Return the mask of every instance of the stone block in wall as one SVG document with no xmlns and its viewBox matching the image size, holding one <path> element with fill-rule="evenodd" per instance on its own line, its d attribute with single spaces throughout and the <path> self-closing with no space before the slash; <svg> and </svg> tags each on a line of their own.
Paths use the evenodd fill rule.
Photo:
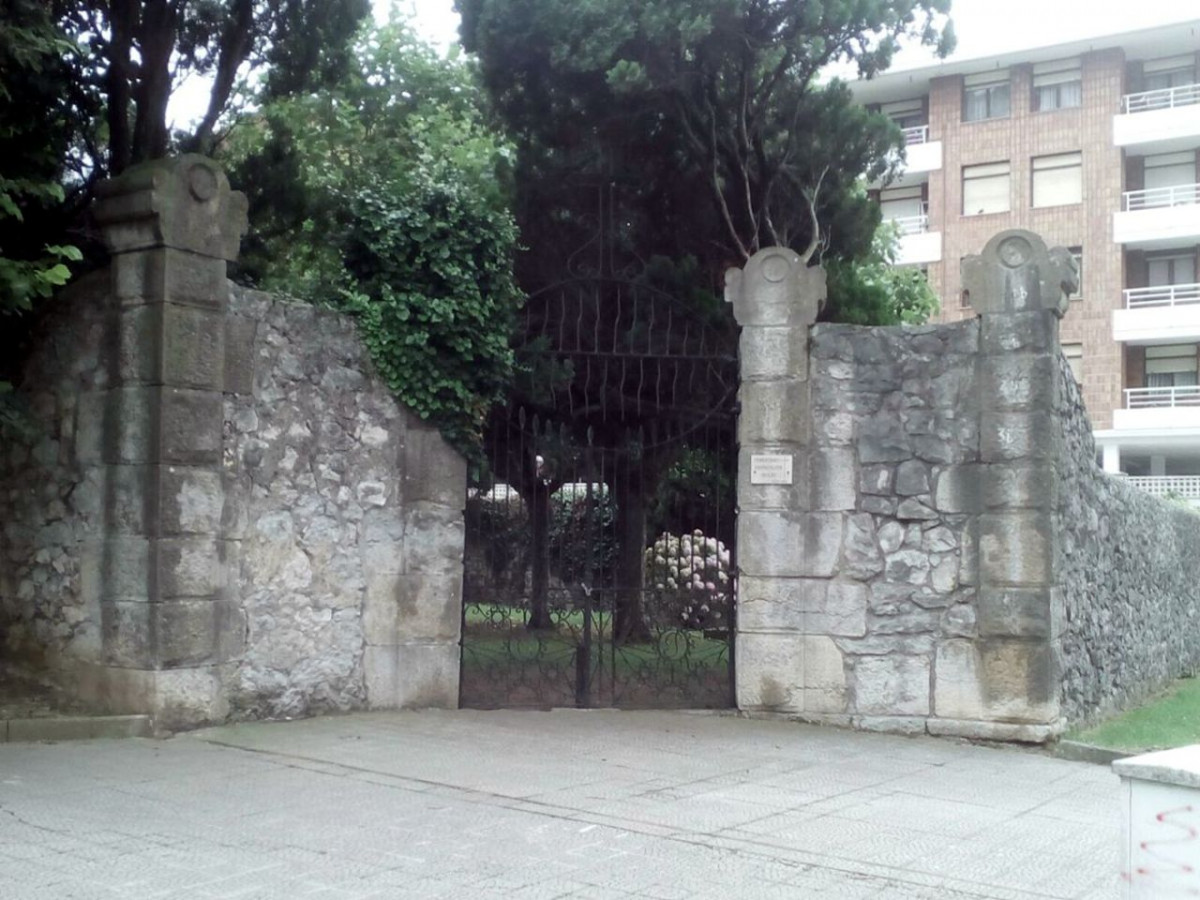
<svg viewBox="0 0 1200 900">
<path fill-rule="evenodd" d="M 1063 628 L 1065 613 L 1061 589 L 1048 587 L 1028 588 L 1006 588 L 986 587 L 979 590 L 976 602 L 976 617 L 979 635 L 986 638 L 1014 637 L 1056 639 Z"/>
<path fill-rule="evenodd" d="M 368 645 L 364 651 L 363 663 L 369 707 L 373 709 L 441 708 L 457 708 L 459 696 L 459 671 L 461 650 L 456 643 L 431 643 L 382 646 Z"/>
<path fill-rule="evenodd" d="M 158 477 L 159 507 L 158 533 L 167 536 L 193 534 L 220 534 L 225 507 L 224 473 L 209 468 L 181 466 L 162 466 L 152 470 Z"/>
<path fill-rule="evenodd" d="M 149 669 L 156 667 L 157 659 L 154 644 L 151 604 L 145 599 L 136 601 L 111 601 L 104 604 L 102 626 L 103 659 L 106 664 L 119 667 Z"/>
<path fill-rule="evenodd" d="M 856 487 L 857 477 L 857 462 L 854 452 L 847 448 L 825 448 L 812 450 L 809 455 L 809 480 L 811 500 L 807 508 L 817 511 L 851 511 L 856 508 L 858 496 Z"/>
<path fill-rule="evenodd" d="M 1048 410 L 1029 411 L 1025 412 L 996 411 L 988 409 L 981 414 L 981 441 L 980 456 L 983 462 L 1007 462 L 1032 459 L 1041 460 L 1049 459 L 1053 451 L 1051 437 L 1055 432 L 1052 412 Z"/>
<path fill-rule="evenodd" d="M 738 420 L 738 440 L 741 445 L 754 445 L 764 443 L 781 443 L 808 444 L 811 431 L 808 385 L 803 381 L 790 379 L 777 381 L 743 383 L 739 391 L 741 410 Z"/>
<path fill-rule="evenodd" d="M 455 509 L 421 503 L 405 506 L 404 572 L 408 574 L 441 575 L 461 575 L 463 567 L 464 525 L 462 513 Z"/>
<path fill-rule="evenodd" d="M 467 468 L 465 458 L 450 449 L 438 430 L 423 426 L 410 426 L 404 436 L 404 502 L 429 502 L 457 510 L 463 509 L 466 499 Z"/>
<path fill-rule="evenodd" d="M 865 465 L 885 463 L 898 463 L 913 456 L 913 448 L 910 438 L 899 418 L 893 415 L 879 415 L 860 420 L 856 440 L 859 462 Z"/>
<path fill-rule="evenodd" d="M 152 524 L 152 514 L 151 509 L 156 468 L 141 464 L 108 466 L 106 474 L 109 488 L 106 492 L 105 526 L 111 534 L 150 535 Z"/>
<path fill-rule="evenodd" d="M 747 510 L 740 515 L 738 522 L 739 572 L 753 576 L 801 577 L 830 577 L 834 574 L 841 552 L 844 522 L 841 513 L 796 513 Z"/>
<path fill-rule="evenodd" d="M 148 710 L 154 710 L 156 729 L 169 730 L 222 720 L 228 713 L 228 705 L 224 695 L 222 666 L 191 667 L 172 670 L 158 670 L 83 664 L 73 665 L 72 678 L 77 696 L 84 702 L 109 713 L 144 713 Z"/>
<path fill-rule="evenodd" d="M 757 634 L 738 631 L 735 651 L 738 664 L 735 668 L 737 705 L 738 709 L 798 713 L 804 710 L 804 657 L 805 637 L 799 634 Z"/>
<path fill-rule="evenodd" d="M 162 318 L 162 366 L 158 376 L 163 385 L 223 392 L 225 376 L 225 314 L 221 311 L 193 308 L 169 302 L 160 307 Z"/>
<path fill-rule="evenodd" d="M 218 593 L 224 585 L 225 579 L 221 565 L 219 542 L 211 537 L 190 536 L 174 538 L 162 538 L 157 541 L 157 592 L 160 599 L 210 597 Z"/>
<path fill-rule="evenodd" d="M 838 714 L 847 710 L 847 696 L 845 666 L 843 655 L 833 640 L 826 635 L 806 635 L 803 640 L 802 654 L 804 679 L 803 698 L 803 711 L 807 713 Z"/>
<path fill-rule="evenodd" d="M 99 546 L 103 599 L 119 599 L 145 602 L 149 600 L 150 578 L 150 540 L 140 536 L 111 536 Z"/>
<path fill-rule="evenodd" d="M 979 511 L 985 473 L 979 466 L 971 463 L 943 468 L 937 475 L 934 496 L 934 505 L 941 513 L 962 514 Z"/>
<path fill-rule="evenodd" d="M 158 451 L 158 457 L 149 461 L 187 465 L 217 465 L 222 459 L 224 410 L 221 392 L 164 387 L 161 393 L 161 418 Z"/>
<path fill-rule="evenodd" d="M 1058 402 L 1057 357 L 1048 353 L 1037 354 L 1024 352 L 1015 352 L 1001 356 L 985 357 L 981 362 L 978 374 L 979 391 L 983 402 L 988 409 L 1020 411 L 1056 409 Z"/>
<path fill-rule="evenodd" d="M 80 465 L 88 465 L 99 464 L 105 460 L 105 425 L 110 393 L 108 389 L 91 391 L 82 391 L 77 395 L 75 405 L 74 440 L 74 462 Z"/>
<path fill-rule="evenodd" d="M 930 714 L 931 667 L 929 659 L 923 656 L 887 655 L 858 657 L 854 664 L 854 708 L 857 713 L 879 716 L 924 716 Z"/>
<path fill-rule="evenodd" d="M 867 619 L 869 591 L 867 585 L 855 582 L 828 581 L 821 608 L 807 611 L 804 618 L 804 631 L 811 635 L 828 635 L 840 637 L 863 637 L 867 632 Z"/>
<path fill-rule="evenodd" d="M 368 645 L 393 645 L 418 641 L 457 643 L 460 637 L 462 616 L 462 574 L 438 575 L 385 575 L 368 578 L 363 605 L 363 623 L 364 639 Z"/>
<path fill-rule="evenodd" d="M 1054 535 L 1051 517 L 1043 512 L 1015 512 L 986 514 L 980 517 L 978 545 L 979 559 L 979 577 L 984 585 L 1041 586 L 1053 583 L 1053 557 Z"/>
<path fill-rule="evenodd" d="M 938 718 L 964 720 L 1006 720 L 1011 722 L 1052 723 L 1058 719 L 1058 674 L 1051 645 L 1044 640 L 982 639 L 977 641 L 949 640 L 940 644 L 937 650 L 935 673 L 934 712 Z"/>
<path fill-rule="evenodd" d="M 218 310 L 227 306 L 229 290 L 225 260 L 205 257 L 169 247 L 141 250 L 113 256 L 112 273 L 115 296 L 121 307 L 170 302 Z"/>
<path fill-rule="evenodd" d="M 1054 469 L 1046 465 L 1013 463 L 1009 464 L 992 464 L 980 469 L 983 505 L 987 509 L 1014 509 L 1049 510 L 1054 508 L 1058 501 L 1058 481 Z"/>
<path fill-rule="evenodd" d="M 1051 354 L 1058 350 L 1059 326 L 1057 317 L 1051 311 L 1033 311 L 984 316 L 980 321 L 980 351 L 986 356 L 1004 357 L 1016 352 L 1023 352 Z"/>
<path fill-rule="evenodd" d="M 150 463 L 157 461 L 154 426 L 160 399 L 160 388 L 152 386 L 125 386 L 108 391 L 101 426 L 104 444 L 103 461 L 113 464 Z"/>
<path fill-rule="evenodd" d="M 743 382 L 783 377 L 791 377 L 802 381 L 808 379 L 808 335 L 805 329 L 790 327 L 750 327 L 743 329 L 740 340 L 740 374 Z"/>
<path fill-rule="evenodd" d="M 225 321 L 223 390 L 227 393 L 238 395 L 248 395 L 253 392 L 255 367 L 254 350 L 258 324 L 254 319 L 244 316 L 227 316 Z"/>
<path fill-rule="evenodd" d="M 738 583 L 738 629 L 750 632 L 770 632 L 775 631 L 799 633 L 803 631 L 805 614 L 825 608 L 825 592 L 830 582 L 824 579 L 758 577 L 742 575 Z"/>
<path fill-rule="evenodd" d="M 165 600 L 145 605 L 152 624 L 156 664 L 165 668 L 191 667 L 222 662 L 235 657 L 242 651 L 246 632 L 245 614 L 239 606 L 222 600 L 204 599 L 184 599 L 180 600 Z"/>
</svg>

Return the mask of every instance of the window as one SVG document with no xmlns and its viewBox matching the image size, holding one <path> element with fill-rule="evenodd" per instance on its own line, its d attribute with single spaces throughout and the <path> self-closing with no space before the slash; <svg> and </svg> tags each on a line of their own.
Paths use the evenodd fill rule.
<svg viewBox="0 0 1200 900">
<path fill-rule="evenodd" d="M 1148 191 L 1159 190 L 1196 184 L 1196 154 L 1192 150 L 1179 153 L 1148 155 L 1144 158 L 1144 188 Z"/>
<path fill-rule="evenodd" d="M 923 198 L 923 190 L 921 186 L 880 190 L 880 208 L 884 221 L 897 223 L 903 234 L 919 233 L 927 230 L 926 208 Z"/>
<path fill-rule="evenodd" d="M 1185 344 L 1183 345 L 1171 345 L 1149 346 L 1145 348 L 1145 385 L 1151 388 L 1197 386 L 1197 345 Z"/>
<path fill-rule="evenodd" d="M 1068 300 L 1073 301 L 1081 300 L 1083 296 L 1083 259 L 1081 247 L 1070 247 L 1069 252 L 1076 265 L 1077 277 L 1077 288 L 1074 292 L 1067 294 Z"/>
<path fill-rule="evenodd" d="M 1144 84 L 1143 89 L 1147 91 L 1163 90 L 1175 87 L 1196 83 L 1196 70 L 1194 58 L 1189 56 L 1147 60 L 1143 65 Z"/>
<path fill-rule="evenodd" d="M 916 99 L 882 104 L 879 111 L 889 117 L 896 125 L 905 130 L 919 128 L 927 125 L 928 120 L 922 99 Z"/>
<path fill-rule="evenodd" d="M 1068 362 L 1076 383 L 1082 386 L 1083 382 L 1083 347 L 1082 343 L 1062 343 L 1062 350 Z"/>
<path fill-rule="evenodd" d="M 1147 287 L 1194 284 L 1196 280 L 1196 258 L 1194 254 L 1156 254 L 1147 256 Z"/>
<path fill-rule="evenodd" d="M 1082 81 L 1081 66 L 1079 58 L 1034 64 L 1033 72 L 1033 87 L 1032 108 L 1036 111 L 1045 111 L 1080 107 L 1082 103 Z"/>
<path fill-rule="evenodd" d="M 1001 70 L 996 72 L 970 76 L 964 78 L 963 113 L 963 120 L 969 122 L 1009 116 L 1010 110 L 1010 100 L 1011 88 L 1008 70 Z"/>
<path fill-rule="evenodd" d="M 963 216 L 969 216 L 1005 212 L 1010 209 L 1010 163 L 1004 162 L 963 167 Z"/>
<path fill-rule="evenodd" d="M 1082 202 L 1082 154 L 1078 152 L 1033 158 L 1033 177 L 1032 194 L 1034 207 L 1045 207 L 1077 204 Z"/>
</svg>

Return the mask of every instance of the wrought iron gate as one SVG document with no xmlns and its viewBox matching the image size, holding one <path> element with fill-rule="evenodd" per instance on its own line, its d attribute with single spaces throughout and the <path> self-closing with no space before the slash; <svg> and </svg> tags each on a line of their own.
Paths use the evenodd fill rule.
<svg viewBox="0 0 1200 900">
<path fill-rule="evenodd" d="M 470 707 L 721 707 L 733 705 L 732 640 L 735 611 L 735 550 L 737 330 L 727 309 L 712 298 L 688 303 L 653 287 L 618 278 L 585 277 L 540 292 L 527 303 L 520 400 L 495 414 L 488 434 L 488 469 L 473 477 L 467 511 L 461 701 Z"/>
</svg>

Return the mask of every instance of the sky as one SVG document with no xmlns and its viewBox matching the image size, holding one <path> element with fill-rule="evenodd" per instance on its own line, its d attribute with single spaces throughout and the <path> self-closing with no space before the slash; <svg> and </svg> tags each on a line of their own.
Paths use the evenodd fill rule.
<svg viewBox="0 0 1200 900">
<path fill-rule="evenodd" d="M 952 12 L 959 43 L 954 57 L 974 57 L 1026 47 L 1046 45 L 1193 19 L 1200 19 L 1200 4 L 1195 0 L 1015 0 L 954 0 Z M 399 9 L 412 13 L 418 31 L 431 43 L 444 48 L 457 39 L 458 16 L 453 10 L 453 0 L 396 0 Z M 905 51 L 896 60 L 896 68 L 925 65 L 930 59 L 919 51 Z M 373 0 L 377 18 L 385 17 L 392 0 Z"/>
</svg>

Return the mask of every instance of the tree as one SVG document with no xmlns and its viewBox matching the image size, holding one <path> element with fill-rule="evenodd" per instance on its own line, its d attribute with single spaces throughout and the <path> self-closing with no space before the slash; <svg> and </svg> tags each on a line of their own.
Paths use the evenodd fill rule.
<svg viewBox="0 0 1200 900">
<path fill-rule="evenodd" d="M 512 376 L 513 356 L 509 343 L 515 312 L 522 299 L 511 274 L 518 233 L 508 208 L 506 177 L 512 151 L 483 122 L 471 69 L 458 60 L 441 58 L 400 22 L 364 32 L 353 47 L 350 71 L 337 84 L 316 93 L 279 99 L 264 94 L 261 109 L 241 118 L 226 149 L 234 180 L 248 189 L 252 232 L 237 276 L 256 285 L 347 310 L 356 315 L 381 376 L 411 411 L 440 427 L 445 437 L 470 457 L 478 456 L 483 419 Z"/>
<path fill-rule="evenodd" d="M 923 324 L 938 311 L 939 301 L 921 269 L 896 265 L 900 234 L 895 224 L 885 223 L 878 228 L 869 253 L 863 258 L 853 261 L 833 260 L 826 266 L 829 303 L 825 315 L 837 321 L 863 325 Z"/>
<path fill-rule="evenodd" d="M 832 255 L 851 259 L 869 247 L 877 220 L 869 203 L 853 186 L 861 175 L 880 176 L 887 167 L 888 152 L 900 148 L 899 131 L 884 118 L 859 108 L 842 82 L 818 83 L 820 70 L 839 60 L 855 62 L 863 77 L 885 70 L 903 37 L 949 49 L 953 33 L 937 27 L 937 15 L 948 11 L 949 0 L 829 0 L 821 3 L 778 0 L 660 0 L 642 5 L 610 0 L 459 0 L 464 47 L 480 55 L 484 80 L 499 113 L 520 147 L 519 189 L 529 196 L 521 220 L 526 240 L 541 254 L 528 225 L 533 214 L 549 220 L 547 193 L 584 178 L 606 178 L 626 188 L 623 211 L 633 241 L 643 255 L 695 256 L 717 270 L 727 262 L 743 262 L 764 245 L 791 246 L 811 257 L 824 243 Z"/>
<path fill-rule="evenodd" d="M 849 59 L 867 76 L 886 68 L 903 37 L 949 49 L 953 36 L 936 25 L 949 0 L 829 0 L 821 3 L 786 0 L 661 0 L 636 5 L 620 0 L 459 0 L 463 46 L 479 55 L 483 79 L 498 115 L 517 143 L 517 211 L 527 251 L 519 261 L 520 281 L 530 292 L 579 272 L 580 252 L 603 248 L 591 272 L 614 271 L 610 260 L 666 259 L 666 267 L 693 273 L 691 283 L 671 287 L 676 296 L 689 296 L 697 315 L 716 305 L 725 267 L 742 264 L 764 245 L 789 245 L 806 256 L 849 261 L 868 254 L 880 217 L 859 186 L 859 178 L 883 176 L 902 140 L 895 125 L 855 104 L 845 83 L 817 80 L 824 66 Z M 617 611 L 626 635 L 644 634 L 645 624 L 637 622 L 647 498 L 676 460 L 665 448 L 649 459 L 635 446 L 614 465 L 622 579 L 629 589 Z M 574 430 L 615 426 L 631 434 L 671 413 L 660 404 L 634 402 L 617 421 L 575 416 Z M 643 325 L 608 304 L 581 321 L 614 322 L 631 337 Z M 546 339 L 535 307 L 518 345 Z M 531 390 L 521 402 L 553 421 L 555 408 Z M 509 421 L 495 423 L 503 444 L 514 425 Z M 575 380 L 581 367 L 567 365 L 564 378 Z M 587 403 L 566 403 L 566 409 L 589 409 Z M 580 387 L 558 387 L 559 398 Z M 705 390 L 715 398 L 721 389 L 715 383 Z M 865 295 L 843 292 L 847 303 Z"/>
<path fill-rule="evenodd" d="M 70 276 L 64 263 L 81 258 L 75 246 L 98 260 L 102 253 L 87 231 L 86 218 L 96 183 L 137 163 L 166 155 L 176 149 L 209 151 L 219 135 L 219 124 L 239 77 L 259 77 L 266 97 L 284 96 L 336 78 L 348 58 L 347 43 L 369 9 L 369 0 L 8 0 L 0 10 L 0 222 L 0 311 L 27 311 L 33 300 L 47 296 Z M 175 87 L 190 78 L 211 79 L 211 90 L 204 115 L 192 131 L 172 134 L 166 107 Z M 5 327 L 0 350 L 0 377 L 11 372 L 13 349 L 25 328 Z"/>
</svg>

